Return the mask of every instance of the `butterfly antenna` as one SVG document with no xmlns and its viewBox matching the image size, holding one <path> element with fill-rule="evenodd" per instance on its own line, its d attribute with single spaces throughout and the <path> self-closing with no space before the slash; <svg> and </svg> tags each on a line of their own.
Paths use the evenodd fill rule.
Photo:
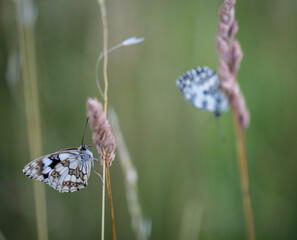
<svg viewBox="0 0 297 240">
<path fill-rule="evenodd" d="M 95 143 L 91 144 L 86 146 L 89 148 L 93 146 L 97 144 Z"/>
<path fill-rule="evenodd" d="M 219 134 L 223 143 L 224 141 L 225 143 L 226 139 L 224 135 L 224 133 L 219 120 L 219 117 L 216 116 L 215 119 L 216 117 L 217 127 L 218 125 Z"/>
<path fill-rule="evenodd" d="M 88 124 L 89 116 L 86 120 L 85 124 L 82 138 L 81 145 L 83 145 L 84 139 L 85 134 L 87 125 Z"/>
</svg>

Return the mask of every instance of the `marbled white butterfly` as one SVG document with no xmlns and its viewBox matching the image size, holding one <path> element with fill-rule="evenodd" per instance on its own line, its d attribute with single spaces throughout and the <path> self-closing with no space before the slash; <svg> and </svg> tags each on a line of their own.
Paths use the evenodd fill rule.
<svg viewBox="0 0 297 240">
<path fill-rule="evenodd" d="M 176 83 L 178 87 L 182 93 L 185 99 L 191 103 L 196 107 L 207 111 L 212 112 L 217 116 L 221 115 L 224 112 L 228 111 L 229 107 L 229 103 L 227 98 L 225 94 L 219 89 L 219 79 L 215 71 L 209 68 L 204 66 L 205 67 L 198 67 L 194 69 L 188 71 L 177 79 Z"/>
<path fill-rule="evenodd" d="M 78 191 L 83 188 L 87 186 L 87 182 L 90 175 L 91 168 L 101 177 L 99 173 L 94 170 L 94 161 L 99 159 L 94 158 L 92 153 L 89 149 L 90 146 L 83 144 L 83 138 L 82 140 L 82 145 L 78 148 L 72 148 L 61 150 L 57 152 L 43 156 L 34 160 L 29 163 L 24 167 L 23 172 L 26 175 L 30 178 L 46 183 L 50 186 L 57 190 L 61 193 L 66 192 L 71 192 Z"/>
</svg>

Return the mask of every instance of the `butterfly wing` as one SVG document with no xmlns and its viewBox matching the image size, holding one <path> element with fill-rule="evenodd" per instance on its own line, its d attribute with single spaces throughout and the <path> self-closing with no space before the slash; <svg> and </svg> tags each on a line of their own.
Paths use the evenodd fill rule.
<svg viewBox="0 0 297 240">
<path fill-rule="evenodd" d="M 78 149 L 65 149 L 52 154 L 46 155 L 35 160 L 31 162 L 24 167 L 23 172 L 29 177 L 48 184 L 52 187 L 60 192 L 72 192 L 77 191 L 87 186 L 87 181 L 89 177 L 90 173 L 91 165 L 91 161 L 81 161 L 81 157 Z"/>
<path fill-rule="evenodd" d="M 176 80 L 177 85 L 180 90 L 187 101 L 191 102 L 195 107 L 211 112 L 218 116 L 222 113 L 228 111 L 229 105 L 228 100 L 223 92 L 219 88 L 219 79 L 215 71 L 207 67 L 198 67 L 188 71 Z"/>
</svg>

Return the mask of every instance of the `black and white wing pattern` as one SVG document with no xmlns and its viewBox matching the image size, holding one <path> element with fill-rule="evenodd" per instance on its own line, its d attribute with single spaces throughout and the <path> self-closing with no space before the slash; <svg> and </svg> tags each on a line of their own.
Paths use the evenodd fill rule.
<svg viewBox="0 0 297 240">
<path fill-rule="evenodd" d="M 224 112 L 228 111 L 230 106 L 228 100 L 226 96 L 219 88 L 220 82 L 218 76 L 215 71 L 209 68 L 204 66 L 205 67 L 198 67 L 194 69 L 188 71 L 177 79 L 176 83 L 179 89 L 182 93 L 185 99 L 191 103 L 196 107 L 207 111 L 212 112 L 217 116 L 221 115 Z"/>
<path fill-rule="evenodd" d="M 41 157 L 28 163 L 23 169 L 23 173 L 29 177 L 48 184 L 52 187 L 60 192 L 72 192 L 77 191 L 87 186 L 87 181 L 90 175 L 91 166 L 94 159 L 91 151 L 89 151 L 87 145 L 83 145 L 78 148 L 66 149 L 47 155 Z"/>
</svg>

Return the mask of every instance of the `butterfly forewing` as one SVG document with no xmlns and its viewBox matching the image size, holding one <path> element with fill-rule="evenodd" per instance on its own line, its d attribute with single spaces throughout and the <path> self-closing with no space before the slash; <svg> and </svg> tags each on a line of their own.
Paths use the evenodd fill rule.
<svg viewBox="0 0 297 240">
<path fill-rule="evenodd" d="M 52 187 L 60 192 L 72 192 L 77 191 L 87 186 L 87 181 L 90 175 L 91 165 L 93 160 L 93 156 L 91 152 L 86 148 L 85 150 L 81 150 L 81 146 L 80 148 L 67 149 L 59 151 L 55 153 L 44 156 L 32 161 L 24 167 L 23 172 L 29 177 L 48 184 Z"/>
<path fill-rule="evenodd" d="M 197 108 L 212 112 L 217 116 L 224 112 L 228 111 L 229 107 L 228 100 L 223 92 L 219 88 L 219 79 L 215 71 L 207 67 L 198 67 L 188 71 L 177 79 L 176 83 L 186 100 L 193 104 Z"/>
</svg>

